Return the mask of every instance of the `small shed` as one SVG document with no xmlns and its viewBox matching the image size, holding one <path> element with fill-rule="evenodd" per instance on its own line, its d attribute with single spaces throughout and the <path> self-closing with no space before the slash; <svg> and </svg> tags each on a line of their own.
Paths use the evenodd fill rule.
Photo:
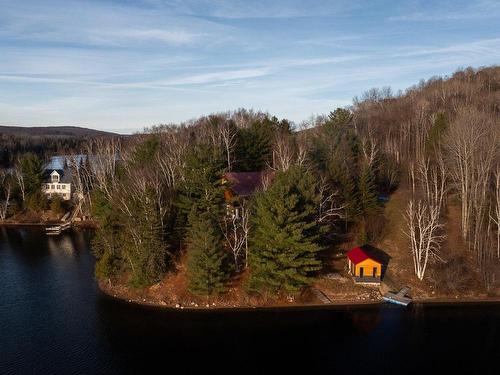
<svg viewBox="0 0 500 375">
<path fill-rule="evenodd" d="M 347 252 L 348 266 L 349 271 L 356 283 L 357 282 L 379 283 L 381 279 L 383 262 L 371 252 L 369 251 L 369 247 L 363 246 L 354 248 Z"/>
</svg>

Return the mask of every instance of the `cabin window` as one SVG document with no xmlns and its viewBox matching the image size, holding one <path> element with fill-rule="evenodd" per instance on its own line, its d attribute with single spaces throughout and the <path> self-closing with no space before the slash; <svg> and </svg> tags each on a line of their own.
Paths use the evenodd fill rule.
<svg viewBox="0 0 500 375">
<path fill-rule="evenodd" d="M 55 185 L 51 185 L 51 189 L 55 189 Z"/>
<path fill-rule="evenodd" d="M 374 267 L 373 270 L 373 277 L 376 277 L 377 275 L 377 267 Z"/>
<path fill-rule="evenodd" d="M 52 175 L 52 182 L 59 182 L 59 176 L 57 175 Z"/>
<path fill-rule="evenodd" d="M 67 187 L 65 185 L 61 185 L 61 188 L 64 189 Z"/>
<path fill-rule="evenodd" d="M 57 185 L 57 189 L 59 190 L 60 189 L 60 185 Z"/>
</svg>

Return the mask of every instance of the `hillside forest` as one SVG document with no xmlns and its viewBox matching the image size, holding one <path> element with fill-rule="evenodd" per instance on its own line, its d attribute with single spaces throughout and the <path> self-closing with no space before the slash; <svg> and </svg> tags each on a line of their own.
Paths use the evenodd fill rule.
<svg viewBox="0 0 500 375">
<path fill-rule="evenodd" d="M 337 109 L 299 124 L 264 113 L 245 109 L 206 116 L 180 124 L 157 125 L 131 137 L 95 137 L 73 143 L 63 152 L 93 155 L 92 163 L 71 165 L 77 198 L 97 225 L 92 245 L 96 260 L 96 276 L 102 283 L 161 293 L 163 299 L 185 296 L 195 299 L 292 300 L 299 298 L 313 285 L 339 292 L 343 288 L 325 276 L 345 272 L 343 254 L 352 247 L 368 243 L 385 251 L 391 258 L 384 280 L 391 288 L 409 284 L 423 296 L 453 296 L 473 293 L 498 294 L 500 289 L 500 67 L 461 70 L 448 77 L 432 78 L 402 92 L 394 93 L 390 88 L 372 89 L 353 99 L 352 106 Z M 51 146 L 42 153 L 20 147 L 17 153 L 10 153 L 3 160 L 1 201 L 3 219 L 20 212 L 57 208 L 40 195 L 42 166 L 47 157 L 58 152 Z M 226 172 L 247 172 L 268 171 L 274 177 L 248 198 L 233 201 L 224 192 L 231 187 L 222 179 Z"/>
</svg>

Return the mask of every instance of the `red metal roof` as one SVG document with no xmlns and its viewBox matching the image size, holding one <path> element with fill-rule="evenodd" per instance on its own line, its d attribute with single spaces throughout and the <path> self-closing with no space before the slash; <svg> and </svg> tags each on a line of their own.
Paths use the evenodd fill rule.
<svg viewBox="0 0 500 375">
<path fill-rule="evenodd" d="M 372 256 L 371 256 L 361 247 L 356 247 L 347 252 L 347 257 L 355 264 L 357 264 L 367 259 L 371 259 L 379 263 L 381 263 L 379 261 Z"/>
<path fill-rule="evenodd" d="M 227 173 L 223 176 L 231 183 L 231 190 L 236 194 L 240 196 L 246 196 L 250 195 L 262 187 L 265 179 L 268 178 L 272 179 L 274 176 L 274 171 L 261 171 L 257 172 L 237 172 Z"/>
</svg>

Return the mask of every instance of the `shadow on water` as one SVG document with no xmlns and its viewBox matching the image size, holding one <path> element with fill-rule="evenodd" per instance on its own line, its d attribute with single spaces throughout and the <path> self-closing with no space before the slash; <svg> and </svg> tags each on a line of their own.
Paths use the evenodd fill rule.
<svg viewBox="0 0 500 375">
<path fill-rule="evenodd" d="M 166 310 L 134 305 L 112 299 L 99 292 L 93 279 L 93 260 L 89 250 L 89 233 L 67 233 L 59 237 L 48 238 L 38 230 L 1 228 L 0 240 L 0 373 L 68 374 L 148 373 L 157 368 L 166 373 L 246 373 L 261 374 L 289 372 L 347 374 L 369 373 L 408 374 L 434 371 L 462 373 L 496 373 L 494 362 L 500 355 L 500 305 L 414 305 L 407 309 L 391 305 L 275 310 L 225 311 L 196 311 Z"/>
<path fill-rule="evenodd" d="M 332 360 L 349 354 L 349 347 L 352 347 L 352 339 L 376 331 L 380 321 L 377 308 L 359 309 L 355 311 L 348 309 L 310 309 L 231 311 L 198 311 L 162 310 L 139 306 L 133 306 L 102 296 L 97 303 L 103 333 L 112 342 L 112 346 L 128 361 L 127 368 L 139 371 L 143 365 L 155 363 L 161 358 L 170 358 L 168 367 L 191 372 L 242 367 L 246 371 L 278 370 L 304 368 L 318 371 L 344 367 Z"/>
<path fill-rule="evenodd" d="M 301 369 L 311 373 L 420 373 L 424 371 L 446 370 L 483 369 L 483 373 L 494 373 L 491 360 L 500 354 L 497 343 L 500 336 L 498 330 L 499 305 L 489 306 L 497 312 L 491 315 L 481 306 L 463 305 L 463 310 L 454 306 L 432 306 L 416 305 L 406 310 L 396 306 L 354 307 L 258 311 L 204 312 L 167 311 L 129 305 L 104 297 L 99 300 L 99 315 L 106 335 L 121 358 L 126 358 L 127 368 L 133 372 L 158 362 L 162 358 L 168 359 L 167 368 L 194 373 L 243 367 L 244 372 L 294 371 Z M 488 330 L 487 340 L 483 341 L 480 331 L 485 325 Z"/>
</svg>

